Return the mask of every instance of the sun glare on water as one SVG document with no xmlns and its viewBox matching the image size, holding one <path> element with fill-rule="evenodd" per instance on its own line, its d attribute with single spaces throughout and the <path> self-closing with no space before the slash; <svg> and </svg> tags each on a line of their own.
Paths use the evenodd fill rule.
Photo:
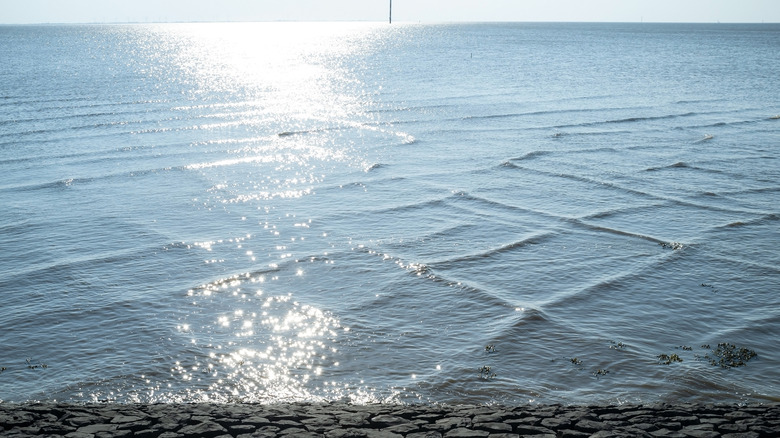
<svg viewBox="0 0 780 438">
<path fill-rule="evenodd" d="M 154 26 L 146 48 L 158 61 L 147 73 L 185 94 L 184 104 L 174 108 L 183 120 L 196 120 L 188 129 L 194 132 L 194 160 L 183 168 L 212 184 L 200 201 L 204 207 L 229 212 L 240 207 L 242 220 L 255 208 L 274 200 L 302 198 L 313 193 L 314 186 L 341 169 L 361 172 L 372 165 L 354 144 L 364 136 L 400 136 L 373 125 L 366 107 L 371 103 L 352 70 L 357 64 L 349 59 L 370 47 L 376 24 L 302 23 L 235 23 L 227 24 L 183 24 Z M 293 292 L 280 293 L 278 275 L 253 272 L 217 279 L 190 290 L 186 297 L 189 308 L 179 320 L 175 330 L 185 346 L 168 370 L 174 384 L 170 398 L 210 401 L 279 401 L 312 400 L 325 395 L 369 401 L 370 396 L 359 388 L 341 388 L 320 380 L 339 367 L 337 339 L 344 331 L 337 316 L 296 300 Z M 199 254 L 209 254 L 207 262 L 216 268 L 225 263 L 225 245 L 233 245 L 251 262 L 278 272 L 291 253 L 286 252 L 277 260 L 267 260 L 256 245 L 254 251 L 241 247 L 252 244 L 251 236 L 234 241 L 229 239 L 191 243 L 185 248 Z M 304 269 L 294 268 L 294 277 L 305 277 Z M 265 229 L 274 240 L 279 231 Z M 156 387 L 158 395 L 166 388 Z"/>
</svg>

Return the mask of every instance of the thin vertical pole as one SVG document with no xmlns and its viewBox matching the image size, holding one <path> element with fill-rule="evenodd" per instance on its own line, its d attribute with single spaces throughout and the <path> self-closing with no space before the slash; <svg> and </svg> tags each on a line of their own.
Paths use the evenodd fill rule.
<svg viewBox="0 0 780 438">
<path fill-rule="evenodd" d="M 390 0 L 389 17 L 389 23 L 392 24 L 392 0 Z"/>
</svg>

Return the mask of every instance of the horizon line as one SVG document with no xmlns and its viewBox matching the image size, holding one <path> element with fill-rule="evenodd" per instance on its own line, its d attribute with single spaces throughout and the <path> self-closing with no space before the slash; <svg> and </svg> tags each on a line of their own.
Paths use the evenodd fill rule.
<svg viewBox="0 0 780 438">
<path fill-rule="evenodd" d="M 484 20 L 468 21 L 464 20 L 442 21 L 395 21 L 390 25 L 387 21 L 369 20 L 292 20 L 278 19 L 276 20 L 182 20 L 158 21 L 119 21 L 49 22 L 0 22 L 0 26 L 50 25 L 120 25 L 143 24 L 217 24 L 250 23 L 367 23 L 386 24 L 390 26 L 394 24 L 486 24 L 493 23 L 497 24 L 520 23 L 539 23 L 560 24 L 564 23 L 579 24 L 780 24 L 780 21 L 720 21 L 647 21 L 643 20 L 633 21 L 600 21 L 592 20 L 588 21 L 554 20 Z"/>
</svg>

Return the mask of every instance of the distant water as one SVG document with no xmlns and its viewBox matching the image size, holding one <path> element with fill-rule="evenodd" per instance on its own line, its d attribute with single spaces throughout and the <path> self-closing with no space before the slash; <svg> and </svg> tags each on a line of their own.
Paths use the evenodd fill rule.
<svg viewBox="0 0 780 438">
<path fill-rule="evenodd" d="M 591 24 L 484 24 L 422 25 L 282 23 L 0 27 L 0 367 L 0 400 L 116 401 L 120 402 L 336 400 L 362 402 L 571 403 L 780 400 L 780 63 L 779 25 Z"/>
</svg>

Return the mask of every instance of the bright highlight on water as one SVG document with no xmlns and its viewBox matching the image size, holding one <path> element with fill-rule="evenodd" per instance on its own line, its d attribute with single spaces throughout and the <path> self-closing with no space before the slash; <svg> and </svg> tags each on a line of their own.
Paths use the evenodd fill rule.
<svg viewBox="0 0 780 438">
<path fill-rule="evenodd" d="M 89 26 L 1 26 L 0 31 L 0 252 L 0 400 L 117 401 L 121 402 L 338 400 L 355 402 L 548 403 L 778 400 L 780 311 L 779 195 L 780 27 L 774 25 L 596 24 L 459 24 L 455 25 L 250 23 Z"/>
</svg>

